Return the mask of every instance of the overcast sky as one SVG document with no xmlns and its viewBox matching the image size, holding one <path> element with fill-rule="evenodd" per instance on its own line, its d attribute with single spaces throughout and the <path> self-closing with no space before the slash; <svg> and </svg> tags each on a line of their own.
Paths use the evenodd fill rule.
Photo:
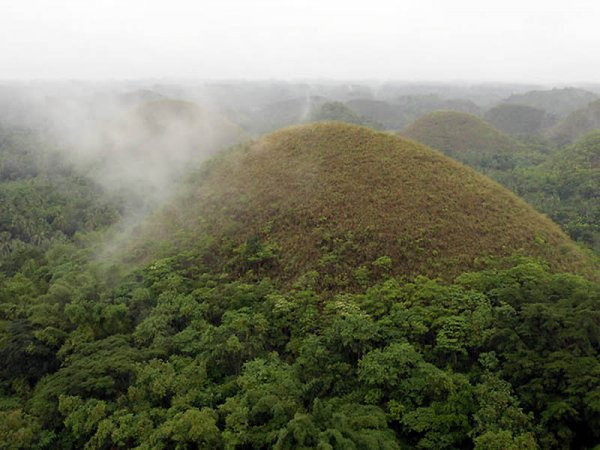
<svg viewBox="0 0 600 450">
<path fill-rule="evenodd" d="M 517 81 L 553 83 L 600 82 L 600 0 L 410 0 L 122 0 L 0 0 L 0 79 L 61 78 L 99 79 L 146 78 L 261 79 L 274 78 L 293 79 L 306 78 L 412 80 Z"/>
</svg>

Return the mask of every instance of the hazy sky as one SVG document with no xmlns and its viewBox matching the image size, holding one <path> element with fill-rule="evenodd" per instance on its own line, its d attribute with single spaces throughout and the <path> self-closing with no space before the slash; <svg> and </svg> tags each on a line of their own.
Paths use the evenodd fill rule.
<svg viewBox="0 0 600 450">
<path fill-rule="evenodd" d="M 410 0 L 193 0 L 0 0 L 0 78 L 205 78 L 310 78 L 559 82 L 600 81 L 600 0 Z"/>
</svg>

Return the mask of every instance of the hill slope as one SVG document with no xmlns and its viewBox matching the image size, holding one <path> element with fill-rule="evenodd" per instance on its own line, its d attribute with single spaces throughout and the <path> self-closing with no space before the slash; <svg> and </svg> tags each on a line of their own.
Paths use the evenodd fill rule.
<svg viewBox="0 0 600 450">
<path fill-rule="evenodd" d="M 437 149 L 458 160 L 478 168 L 489 169 L 503 168 L 503 164 L 509 163 L 506 160 L 517 153 L 525 151 L 524 147 L 518 142 L 495 128 L 486 122 L 472 115 L 451 111 L 435 111 L 418 119 L 406 128 L 402 133 L 403 135 Z"/>
<path fill-rule="evenodd" d="M 365 128 L 340 124 L 319 124 L 285 129 L 212 160 L 189 184 L 186 194 L 152 221 L 166 240 L 184 244 L 167 256 L 132 268 L 98 256 L 116 212 L 91 183 L 81 184 L 81 175 L 46 153 L 46 144 L 18 133 L 0 133 L 0 192 L 11 201 L 0 201 L 0 227 L 19 227 L 0 237 L 24 251 L 8 268 L 0 251 L 0 446 L 4 449 L 306 449 L 310 448 L 351 449 L 592 449 L 600 440 L 596 397 L 600 383 L 600 285 L 571 274 L 556 274 L 531 257 L 489 262 L 483 270 L 459 275 L 452 283 L 420 277 L 407 279 L 401 274 L 422 271 L 446 275 L 470 264 L 469 257 L 478 252 L 508 253 L 512 248 L 494 249 L 495 244 L 521 245 L 527 253 L 548 256 L 556 267 L 575 267 L 581 259 L 554 226 L 490 180 L 426 147 Z M 286 268 L 303 275 L 286 285 L 276 278 Z M 72 212 L 76 229 L 63 227 Z M 384 252 L 393 258 L 369 259 Z M 49 237 L 48 247 L 37 238 Z"/>
<path fill-rule="evenodd" d="M 541 165 L 517 172 L 513 175 L 516 191 L 538 209 L 546 213 L 562 226 L 573 239 L 584 243 L 600 254 L 600 130 L 591 133 L 576 141 L 573 145 L 566 147 L 554 155 Z"/>
<path fill-rule="evenodd" d="M 228 242 L 233 252 L 248 252 L 249 264 L 265 262 L 276 252 L 279 256 L 278 263 L 268 262 L 276 276 L 290 279 L 314 269 L 324 278 L 343 284 L 357 268 L 384 256 L 391 257 L 393 273 L 450 277 L 472 267 L 476 258 L 485 255 L 505 255 L 519 251 L 548 260 L 554 269 L 585 270 L 587 259 L 550 220 L 539 214 L 521 200 L 487 178 L 425 146 L 362 127 L 336 123 L 319 123 L 280 130 L 214 161 L 200 181 L 192 181 L 185 197 L 156 217 L 137 246 L 137 257 L 143 256 L 142 248 L 154 256 L 156 241 L 174 241 L 178 235 L 182 248 L 207 237 L 216 245 L 209 253 L 213 263 L 228 260 L 223 243 Z"/>
<path fill-rule="evenodd" d="M 485 115 L 485 120 L 505 133 L 516 135 L 533 135 L 552 125 L 554 121 L 545 111 L 533 107 L 516 104 L 502 104 L 488 110 Z"/>
<path fill-rule="evenodd" d="M 318 122 L 325 121 L 336 121 L 359 125 L 369 126 L 373 128 L 381 128 L 381 125 L 372 121 L 371 120 L 356 113 L 350 108 L 343 103 L 339 102 L 328 102 L 312 110 L 308 121 Z"/>
<path fill-rule="evenodd" d="M 597 95 L 591 92 L 581 89 L 575 88 L 555 88 L 550 90 L 536 90 L 527 92 L 523 94 L 514 95 L 505 100 L 505 103 L 525 105 L 543 110 L 558 117 L 563 117 L 578 109 L 585 107 L 589 103 L 598 99 Z"/>
<path fill-rule="evenodd" d="M 376 123 L 381 124 L 384 129 L 397 131 L 402 129 L 415 119 L 427 113 L 437 110 L 448 110 L 474 114 L 480 114 L 480 108 L 469 100 L 461 99 L 446 99 L 434 94 L 428 95 L 411 95 L 401 96 L 390 102 L 368 99 L 352 99 L 345 104 L 360 115 L 369 119 Z"/>
<path fill-rule="evenodd" d="M 587 134 L 576 141 L 572 146 L 557 153 L 548 163 L 553 167 L 560 170 L 567 169 L 571 171 L 586 170 L 600 170 L 600 128 Z"/>
<path fill-rule="evenodd" d="M 413 119 L 430 112 L 437 110 L 449 110 L 471 114 L 480 114 L 480 108 L 470 100 L 457 98 L 451 99 L 445 98 L 439 95 L 433 94 L 417 94 L 415 95 L 404 95 L 396 98 L 394 103 L 401 106 L 407 115 Z"/>
<path fill-rule="evenodd" d="M 558 144 L 563 145 L 571 142 L 595 129 L 600 129 L 600 99 L 591 103 L 585 107 L 572 113 L 557 124 L 549 132 L 550 138 Z"/>
<path fill-rule="evenodd" d="M 252 113 L 244 123 L 246 128 L 251 130 L 256 133 L 263 133 L 272 131 L 282 127 L 304 122 L 309 119 L 312 112 L 328 102 L 328 98 L 321 96 L 309 96 L 277 101 L 265 105 Z"/>
</svg>

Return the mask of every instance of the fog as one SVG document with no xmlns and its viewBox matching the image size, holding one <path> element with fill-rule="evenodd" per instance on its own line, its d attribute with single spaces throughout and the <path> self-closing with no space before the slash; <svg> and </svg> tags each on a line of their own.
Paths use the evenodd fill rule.
<svg viewBox="0 0 600 450">
<path fill-rule="evenodd" d="M 311 120 L 323 105 L 337 102 L 370 127 L 396 132 L 427 111 L 447 108 L 478 115 L 518 93 L 576 85 L 589 91 L 581 97 L 588 103 L 600 90 L 600 30 L 595 22 L 600 15 L 600 3 L 587 0 L 566 3 L 553 0 L 486 2 L 472 0 L 401 2 L 375 0 L 371 2 L 298 0 L 141 1 L 23 0 L 3 3 L 0 16 L 0 127 L 28 128 L 44 135 L 50 147 L 59 147 L 70 160 L 109 191 L 123 193 L 136 216 L 170 199 L 176 180 L 220 150 L 278 128 Z"/>
<path fill-rule="evenodd" d="M 3 1 L 0 17 L 0 79 L 165 79 L 302 79 L 329 78 L 334 79 L 494 81 L 556 84 L 600 81 L 600 29 L 597 25 L 600 3 L 593 0 L 560 1 L 542 0 L 484 2 L 477 0 L 366 1 L 344 0 L 209 0 L 205 1 L 113 0 L 94 1 L 88 0 L 21 0 L 17 2 Z"/>
<path fill-rule="evenodd" d="M 81 173 L 92 178 L 108 192 L 123 198 L 129 214 L 140 216 L 167 200 L 174 191 L 176 181 L 218 151 L 249 138 L 241 128 L 219 113 L 191 101 L 192 93 L 175 95 L 176 87 L 165 87 L 162 91 L 145 89 L 143 83 L 85 83 L 64 81 L 39 83 L 0 83 L 0 137 L 3 129 L 25 129 L 40 136 L 47 149 L 61 152 L 69 164 L 76 166 Z"/>
</svg>

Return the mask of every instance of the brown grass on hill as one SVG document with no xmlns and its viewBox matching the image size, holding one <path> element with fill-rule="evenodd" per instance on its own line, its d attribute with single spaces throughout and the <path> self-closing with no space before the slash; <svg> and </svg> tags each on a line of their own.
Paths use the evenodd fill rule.
<svg viewBox="0 0 600 450">
<path fill-rule="evenodd" d="M 523 145 L 478 117 L 469 114 L 452 111 L 435 111 L 419 118 L 405 129 L 401 134 L 429 146 L 442 151 L 446 154 L 462 161 L 474 159 L 492 155 L 505 154 L 513 154 L 524 150 Z"/>
<path fill-rule="evenodd" d="M 476 258 L 488 255 L 507 255 L 520 252 L 547 260 L 553 269 L 589 273 L 591 269 L 588 258 L 551 220 L 535 211 L 523 201 L 491 180 L 427 147 L 387 133 L 376 132 L 368 128 L 338 123 L 317 123 L 284 129 L 266 136 L 254 143 L 234 150 L 213 161 L 178 201 L 153 219 L 143 236 L 146 244 L 164 239 L 176 240 L 181 249 L 206 235 L 215 241 L 215 251 L 226 242 L 236 246 L 254 238 L 280 247 L 280 261 L 274 276 L 291 279 L 312 269 L 350 278 L 353 271 L 362 265 L 368 266 L 380 256 L 390 256 L 394 273 L 410 275 L 422 274 L 449 278 L 474 266 Z"/>
</svg>

